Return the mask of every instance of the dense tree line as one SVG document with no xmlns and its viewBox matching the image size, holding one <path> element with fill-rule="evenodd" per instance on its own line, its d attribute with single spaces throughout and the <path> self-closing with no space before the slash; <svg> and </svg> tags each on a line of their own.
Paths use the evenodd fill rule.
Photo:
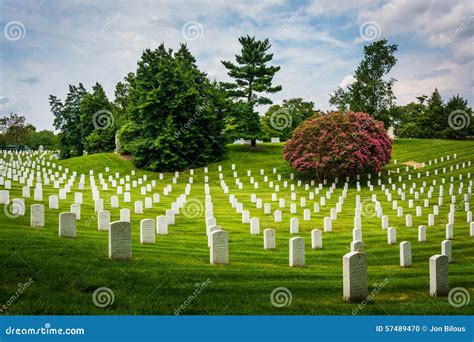
<svg viewBox="0 0 474 342">
<path fill-rule="evenodd" d="M 26 148 L 37 149 L 42 145 L 45 149 L 54 150 L 58 150 L 58 137 L 51 131 L 46 130 L 36 131 L 36 128 L 31 124 L 27 123 L 25 117 L 14 113 L 11 113 L 4 117 L 0 117 L 0 144 L 1 148 L 9 147 L 14 148 L 21 146 Z"/>
<path fill-rule="evenodd" d="M 424 96 L 417 97 L 417 101 L 403 106 L 396 107 L 393 111 L 394 121 L 394 126 L 398 137 L 407 138 L 441 138 L 462 139 L 474 136 L 474 119 L 472 109 L 468 106 L 467 101 L 458 95 L 453 96 L 446 102 L 444 102 L 438 90 L 436 88 L 430 97 Z"/>
<path fill-rule="evenodd" d="M 245 36 L 238 38 L 242 49 L 235 56 L 235 61 L 221 61 L 232 81 L 219 83 L 211 79 L 197 67 L 196 60 L 185 44 L 176 51 L 166 48 L 163 44 L 155 49 L 146 49 L 137 64 L 137 68 L 116 85 L 113 101 L 108 99 L 102 86 L 97 82 L 89 92 L 82 84 L 70 85 L 64 101 L 51 94 L 50 103 L 62 157 L 67 158 L 84 154 L 113 151 L 119 141 L 119 152 L 131 155 L 136 166 L 152 170 L 173 170 L 201 166 L 224 157 L 226 143 L 241 138 L 249 141 L 254 148 L 258 139 L 269 139 L 273 137 L 288 141 L 296 128 L 306 120 L 315 116 L 330 115 L 317 110 L 314 103 L 300 98 L 287 99 L 280 104 L 273 104 L 268 95 L 279 92 L 283 88 L 272 81 L 281 68 L 272 64 L 273 56 L 269 39 L 258 40 L 254 37 Z M 364 56 L 354 74 L 354 82 L 345 88 L 337 88 L 330 98 L 330 103 L 338 108 L 339 112 L 363 112 L 384 123 L 385 127 L 395 126 L 399 137 L 414 137 L 465 138 L 472 135 L 471 110 L 459 95 L 444 103 L 436 90 L 430 98 L 420 97 L 419 101 L 403 106 L 396 105 L 393 87 L 396 80 L 388 76 L 397 61 L 395 54 L 399 46 L 380 39 L 364 47 Z M 257 110 L 262 105 L 270 105 L 264 116 L 260 116 Z M 460 114 L 469 122 L 459 130 Z"/>
</svg>

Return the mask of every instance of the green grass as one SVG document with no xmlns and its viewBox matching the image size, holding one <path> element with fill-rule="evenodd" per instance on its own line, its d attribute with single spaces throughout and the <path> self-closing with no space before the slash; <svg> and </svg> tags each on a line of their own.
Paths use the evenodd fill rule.
<svg viewBox="0 0 474 342">
<path fill-rule="evenodd" d="M 27 199 L 27 213 L 24 217 L 8 218 L 0 211 L 0 306 L 15 296 L 19 283 L 25 283 L 31 278 L 34 282 L 1 314 L 157 314 L 172 315 L 183 304 L 181 314 L 222 315 L 239 314 L 316 315 L 335 314 L 350 315 L 359 305 L 342 301 L 342 256 L 350 250 L 356 194 L 360 194 L 362 201 L 373 195 L 365 185 L 360 193 L 356 193 L 355 180 L 351 182 L 347 198 L 331 233 L 323 233 L 323 250 L 311 250 L 310 230 L 323 227 L 323 219 L 335 205 L 342 190 L 341 182 L 319 215 L 312 213 L 312 221 L 303 221 L 302 208 L 296 216 L 289 213 L 290 189 L 281 187 L 280 196 L 285 195 L 287 206 L 283 210 L 283 223 L 275 223 L 249 200 L 253 191 L 266 202 L 271 202 L 271 190 L 258 172 L 262 168 L 272 181 L 276 181 L 273 166 L 289 181 L 290 168 L 282 159 L 282 145 L 264 144 L 253 150 L 246 146 L 230 146 L 228 155 L 224 161 L 208 166 L 215 218 L 220 225 L 229 232 L 230 265 L 224 266 L 210 266 L 205 229 L 204 209 L 198 217 L 176 216 L 176 225 L 170 227 L 168 236 L 157 236 L 156 245 L 140 245 L 139 240 L 139 219 L 160 216 L 183 191 L 190 172 L 183 172 L 169 197 L 161 195 L 161 202 L 141 215 L 132 214 L 133 261 L 112 261 L 107 258 L 107 232 L 98 232 L 89 186 L 84 193 L 84 202 L 75 240 L 58 237 L 58 213 L 67 210 L 74 199 L 75 186 L 66 201 L 60 201 L 60 211 L 46 209 L 46 229 L 29 228 L 29 206 L 33 200 Z M 474 301 L 460 308 L 450 306 L 446 297 L 434 298 L 429 296 L 428 257 L 439 253 L 446 232 L 441 222 L 447 215 L 449 206 L 446 184 L 444 201 L 434 227 L 428 227 L 428 243 L 417 243 L 417 225 L 426 224 L 428 209 L 423 208 L 423 217 L 415 217 L 415 210 L 404 206 L 405 214 L 413 213 L 413 228 L 405 228 L 404 218 L 397 218 L 379 187 L 373 189 L 390 219 L 390 226 L 397 227 L 397 241 L 412 241 L 413 266 L 406 269 L 399 267 L 399 246 L 386 244 L 386 231 L 381 229 L 380 219 L 362 216 L 362 222 L 365 250 L 368 256 L 369 293 L 381 283 L 385 284 L 368 304 L 359 309 L 359 314 L 430 314 L 465 315 L 474 313 Z M 449 166 L 473 159 L 474 141 L 396 140 L 392 157 L 400 164 L 386 167 L 392 170 L 399 168 L 406 181 L 405 167 L 401 163 L 408 160 L 423 162 L 457 152 L 458 158 L 422 169 L 431 171 L 429 177 L 414 178 L 408 184 L 446 180 L 447 185 L 453 175 L 456 191 L 459 183 L 458 175 L 462 172 L 465 192 L 469 182 L 464 174 L 474 171 L 474 167 L 450 171 Z M 470 239 L 465 212 L 457 211 L 454 228 L 453 253 L 454 262 L 449 265 L 450 287 L 464 287 L 474 296 L 474 240 Z M 223 165 L 225 180 L 230 189 L 251 213 L 251 217 L 260 217 L 261 230 L 270 227 L 276 229 L 277 250 L 263 251 L 263 236 L 250 236 L 249 225 L 241 224 L 241 217 L 231 207 L 219 184 L 217 164 Z M 124 175 L 134 169 L 130 162 L 118 158 L 113 154 L 101 154 L 61 161 L 57 163 L 87 176 L 90 168 L 107 176 L 116 172 Z M 289 268 L 288 262 L 289 219 L 293 216 L 300 217 L 300 234 L 306 241 L 306 268 Z M 97 308 L 92 301 L 93 292 L 100 287 L 108 287 L 114 292 L 115 300 L 112 306 Z M 272 306 L 269 295 L 276 287 L 287 287 L 292 293 L 292 303 L 282 308 Z M 204 203 L 204 171 L 196 169 L 191 193 L 188 197 Z M 232 175 L 231 164 L 235 165 L 245 189 L 239 191 Z M 256 191 L 250 185 L 246 170 L 250 170 L 261 187 Z M 172 179 L 172 174 L 165 174 L 165 179 L 158 182 L 156 192 L 162 193 L 163 186 Z M 208 280 L 210 284 L 194 297 L 196 285 Z M 21 196 L 21 187 L 15 182 L 11 197 Z M 44 203 L 47 208 L 47 196 L 58 191 L 45 186 Z M 446 174 L 434 176 L 435 167 L 448 169 Z M 158 175 L 148 172 L 137 171 L 137 175 L 147 174 L 150 179 L 156 179 Z M 113 194 L 112 190 L 100 192 L 105 201 Z M 437 188 L 430 202 L 431 206 L 437 203 Z M 112 210 L 112 220 L 119 220 L 118 210 Z M 138 188 L 132 192 L 132 200 L 140 194 Z M 304 191 L 304 187 L 297 187 L 298 198 Z M 133 203 L 125 204 L 120 206 L 133 209 Z M 425 194 L 414 205 L 422 205 Z M 104 173 L 107 164 L 111 168 L 110 174 Z M 398 174 L 391 179 L 398 185 Z M 308 208 L 313 208 L 306 194 Z M 272 212 L 278 204 L 272 201 Z M 407 198 L 414 198 L 406 190 Z"/>
</svg>

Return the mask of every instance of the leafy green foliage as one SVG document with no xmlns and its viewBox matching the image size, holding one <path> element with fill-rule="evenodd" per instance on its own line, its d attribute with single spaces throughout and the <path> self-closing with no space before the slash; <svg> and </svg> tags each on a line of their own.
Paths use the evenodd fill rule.
<svg viewBox="0 0 474 342">
<path fill-rule="evenodd" d="M 305 120 L 318 113 L 314 107 L 314 103 L 309 101 L 307 102 L 300 98 L 292 98 L 294 99 L 284 100 L 282 104 L 272 105 L 265 114 L 262 120 L 262 128 L 265 134 L 266 139 L 269 139 L 273 137 L 278 137 L 282 140 L 286 140 L 289 139 L 294 129 L 300 125 Z"/>
<path fill-rule="evenodd" d="M 470 136 L 474 136 L 474 122 L 472 109 L 468 106 L 467 101 L 458 95 L 454 96 L 445 104 L 437 88 L 430 97 L 424 96 L 418 97 L 418 102 L 413 102 L 397 108 L 399 115 L 397 129 L 397 136 L 409 138 L 443 138 L 462 139 Z"/>
<path fill-rule="evenodd" d="M 395 53 L 399 47 L 394 44 L 390 46 L 386 39 L 374 42 L 367 46 L 364 46 L 364 57 L 354 74 L 355 82 L 349 85 L 346 90 L 339 87 L 331 97 L 329 103 L 334 105 L 341 111 L 351 110 L 357 112 L 364 112 L 372 115 L 375 119 L 383 121 L 387 128 L 390 121 L 390 109 L 393 105 L 395 97 L 393 93 L 393 85 L 396 80 L 392 78 L 387 80 L 385 77 L 391 70 L 397 61 Z"/>
<path fill-rule="evenodd" d="M 230 104 L 223 89 L 207 79 L 206 75 L 197 68 L 195 59 L 184 44 L 175 54 L 161 45 L 155 50 L 146 49 L 139 62 L 135 77 L 131 81 L 127 100 L 129 121 L 119 132 L 120 142 L 124 151 L 132 154 L 136 166 L 155 171 L 162 170 L 174 170 L 205 165 L 210 162 L 222 159 L 225 152 L 225 140 L 223 135 L 225 114 L 228 110 Z"/>
<path fill-rule="evenodd" d="M 41 146 L 48 150 L 58 150 L 59 146 L 58 136 L 54 134 L 54 132 L 47 130 L 37 131 L 32 131 L 28 137 L 26 142 L 27 146 L 33 149 L 37 149 Z"/>
<path fill-rule="evenodd" d="M 229 61 L 222 61 L 230 77 L 235 81 L 222 83 L 224 87 L 232 98 L 236 100 L 237 104 L 230 114 L 230 118 L 228 128 L 233 138 L 239 138 L 250 139 L 255 147 L 256 139 L 262 137 L 263 133 L 260 126 L 260 118 L 258 114 L 254 112 L 255 107 L 261 105 L 272 104 L 271 100 L 262 94 L 269 93 L 275 93 L 281 90 L 281 86 L 273 86 L 272 82 L 275 75 L 281 67 L 268 65 L 273 60 L 273 54 L 267 52 L 271 47 L 268 38 L 262 41 L 254 39 L 256 37 L 245 36 L 247 37 L 240 37 L 239 41 L 242 47 L 240 55 L 236 55 L 236 64 Z"/>
<path fill-rule="evenodd" d="M 11 113 L 9 115 L 2 118 L 0 118 L 0 144 L 5 145 L 13 145 L 26 144 L 30 134 L 35 131 L 35 127 L 30 124 L 26 123 L 26 117 L 17 114 Z"/>
</svg>

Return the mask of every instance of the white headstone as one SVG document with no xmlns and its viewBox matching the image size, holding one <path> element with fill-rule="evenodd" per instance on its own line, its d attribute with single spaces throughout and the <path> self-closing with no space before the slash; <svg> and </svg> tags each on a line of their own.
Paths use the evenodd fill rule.
<svg viewBox="0 0 474 342">
<path fill-rule="evenodd" d="M 210 234 L 211 241 L 210 246 L 210 263 L 214 265 L 217 264 L 224 264 L 224 265 L 229 263 L 228 242 L 228 232 L 224 230 L 217 230 Z"/>
<path fill-rule="evenodd" d="M 405 241 L 400 243 L 400 266 L 403 267 L 411 267 L 412 265 L 411 242 Z"/>
<path fill-rule="evenodd" d="M 165 235 L 168 234 L 168 221 L 166 216 L 158 216 L 156 219 L 156 229 L 157 229 L 156 233 L 161 235 Z"/>
<path fill-rule="evenodd" d="M 390 244 L 391 245 L 396 243 L 396 229 L 392 227 L 390 227 L 387 232 L 387 236 L 388 244 Z"/>
<path fill-rule="evenodd" d="M 109 257 L 110 259 L 121 260 L 128 260 L 132 259 L 131 229 L 131 223 L 122 221 L 115 221 L 111 223 L 108 237 Z"/>
<path fill-rule="evenodd" d="M 122 208 L 120 211 L 120 221 L 125 222 L 130 222 L 130 210 L 127 208 Z"/>
<path fill-rule="evenodd" d="M 97 213 L 98 221 L 98 230 L 107 230 L 107 232 L 110 228 L 110 211 L 106 210 L 101 210 Z"/>
<path fill-rule="evenodd" d="M 256 235 L 256 234 L 260 234 L 260 228 L 259 219 L 257 218 L 252 218 L 250 221 L 250 230 L 251 234 Z"/>
<path fill-rule="evenodd" d="M 446 255 L 448 257 L 448 261 L 449 263 L 452 262 L 452 244 L 450 240 L 443 240 L 441 244 L 441 253 L 442 255 Z"/>
<path fill-rule="evenodd" d="M 418 242 L 426 242 L 426 226 L 424 226 L 420 225 L 418 228 Z"/>
<path fill-rule="evenodd" d="M 320 229 L 314 229 L 311 231 L 312 243 L 312 249 L 321 249 L 322 247 L 322 233 Z"/>
<path fill-rule="evenodd" d="M 269 229 L 269 228 L 264 230 L 264 249 L 267 250 L 271 250 L 276 248 L 275 235 L 275 230 L 273 229 Z"/>
<path fill-rule="evenodd" d="M 290 221 L 290 233 L 293 234 L 298 234 L 299 230 L 299 219 L 297 218 L 291 218 Z"/>
<path fill-rule="evenodd" d="M 76 238 L 76 216 L 74 213 L 70 212 L 59 213 L 59 236 L 62 237 L 72 238 Z"/>
<path fill-rule="evenodd" d="M 289 239 L 289 266 L 294 267 L 304 267 L 305 263 L 305 253 L 304 238 L 300 237 L 294 237 Z"/>
<path fill-rule="evenodd" d="M 351 252 L 343 255 L 343 296 L 345 301 L 352 302 L 360 302 L 366 299 L 368 295 L 367 270 L 367 257 L 365 253 L 361 252 Z"/>
<path fill-rule="evenodd" d="M 155 229 L 155 221 L 152 219 L 142 219 L 140 222 L 140 243 L 143 244 L 154 244 L 156 240 Z"/>
<path fill-rule="evenodd" d="M 449 291 L 448 270 L 448 256 L 438 254 L 433 256 L 429 260 L 429 266 L 430 288 L 430 296 L 443 296 L 447 295 Z"/>
<path fill-rule="evenodd" d="M 45 225 L 45 209 L 43 204 L 32 204 L 30 208 L 30 223 L 31 227 L 44 227 Z"/>
</svg>

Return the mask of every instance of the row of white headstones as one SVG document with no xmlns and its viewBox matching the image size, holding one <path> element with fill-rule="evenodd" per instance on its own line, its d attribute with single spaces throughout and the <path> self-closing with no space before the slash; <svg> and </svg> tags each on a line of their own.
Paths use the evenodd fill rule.
<svg viewBox="0 0 474 342">
<path fill-rule="evenodd" d="M 98 224 L 99 230 L 109 230 L 109 256 L 114 259 L 131 259 L 131 229 L 129 209 L 121 209 L 121 220 L 110 224 L 110 212 L 103 209 L 103 200 L 98 197 L 98 192 L 92 170 L 90 176 L 91 187 L 95 201 L 95 209 L 98 214 Z M 211 264 L 227 264 L 229 259 L 228 252 L 228 233 L 217 226 L 214 217 L 208 182 L 208 176 L 205 176 L 206 210 L 206 228 L 209 243 Z M 59 223 L 59 235 L 66 237 L 76 238 L 76 220 L 80 219 L 80 206 L 82 202 L 82 193 L 75 193 L 75 203 L 71 207 L 71 213 L 61 213 Z M 193 182 L 191 176 L 186 186 L 185 194 L 181 194 L 166 215 L 156 217 L 157 234 L 167 234 L 168 224 L 174 224 L 174 216 L 185 203 Z M 356 212 L 354 220 L 353 240 L 350 253 L 344 257 L 359 255 L 363 248 L 361 222 L 361 208 L 360 195 L 356 196 Z M 28 183 L 33 181 L 32 173 L 19 161 L 14 165 L 3 162 L 1 182 L 7 188 L 11 187 L 10 180 L 4 181 L 3 176 L 22 182 L 23 178 L 15 172 L 18 166 L 24 174 L 29 174 Z M 289 265 L 295 267 L 304 267 L 304 238 L 300 237 L 290 238 L 290 246 Z M 242 213 L 242 223 L 250 223 L 250 230 L 252 234 L 260 234 L 259 219 L 255 217 L 250 219 L 250 214 L 248 210 L 243 210 L 243 204 L 238 201 L 234 194 L 229 194 L 229 201 L 238 213 Z M 142 243 L 155 243 L 155 219 L 145 219 L 140 222 L 140 239 Z M 388 229 L 388 244 L 396 244 L 396 232 L 394 227 L 388 227 L 388 215 L 382 215 L 382 209 L 374 194 L 371 201 L 375 203 L 377 217 L 382 218 L 382 229 Z M 347 179 L 342 194 L 335 208 L 331 208 L 331 216 L 324 219 L 324 231 L 328 232 L 332 230 L 331 222 L 337 218 L 337 213 L 342 211 L 342 205 L 347 195 L 348 185 Z M 34 203 L 31 207 L 31 226 L 44 226 L 44 205 Z M 400 258 L 401 266 L 406 267 L 411 266 L 411 242 L 405 241 L 400 244 Z M 452 239 L 456 196 L 453 195 L 453 183 L 448 191 L 452 197 L 452 202 L 448 218 L 449 222 L 446 227 L 447 239 Z M 275 231 L 271 229 L 264 229 L 264 249 L 275 249 Z M 324 206 L 326 199 L 330 199 L 332 194 L 336 188 L 337 179 L 318 203 L 314 203 L 314 211 L 319 213 L 319 205 Z M 315 229 L 311 232 L 312 242 L 312 248 L 322 248 L 322 231 Z M 400 218 L 403 207 L 397 207 L 397 201 L 392 201 L 390 192 L 378 178 L 378 184 L 385 193 L 387 201 L 391 201 Z M 472 186 L 472 181 L 470 181 L 468 191 L 464 199 L 466 201 L 467 221 L 471 223 L 471 236 L 474 235 L 474 227 L 472 223 L 472 213 L 468 211 L 469 205 L 468 201 Z M 53 179 L 60 176 L 57 171 L 53 176 L 50 168 L 48 172 L 53 181 L 54 187 L 58 188 L 68 173 L 68 169 L 58 181 Z M 451 249 L 450 240 L 442 242 L 442 253 L 451 261 Z M 290 218 L 290 232 L 298 235 L 298 218 Z M 63 190 L 63 197 L 70 191 L 76 176 L 75 172 L 69 180 Z M 426 241 L 426 226 L 419 226 L 419 242 Z M 262 207 L 262 199 L 257 198 L 255 194 L 251 194 L 251 202 L 256 203 L 257 210 Z M 323 189 L 325 182 L 309 194 L 310 201 Z M 58 208 L 57 198 L 52 194 L 49 199 L 51 209 Z M 428 225 L 433 225 L 438 208 L 434 205 L 434 214 L 430 214 L 428 218 Z M 9 199 L 4 189 L 0 194 L 0 203 L 8 203 Z M 152 183 L 141 189 L 141 195 L 145 194 L 157 185 Z M 221 187 L 225 193 L 230 192 L 220 172 Z M 398 195 L 404 200 L 406 186 L 403 182 L 402 188 L 398 188 Z M 144 209 L 140 205 L 141 201 L 135 201 L 135 213 L 142 213 Z M 234 177 L 239 189 L 243 189 L 243 185 L 237 177 L 237 173 L 233 164 Z M 278 201 L 279 185 L 275 185 L 275 191 L 272 195 L 272 201 Z M 133 188 L 147 180 L 145 175 L 132 183 Z M 275 222 L 281 222 L 281 210 L 276 210 L 274 214 Z M 434 190 L 431 185 L 424 207 L 429 207 L 429 200 Z M 258 190 L 258 185 L 251 176 L 251 171 L 247 170 L 247 174 L 250 178 L 250 183 Z M 440 198 L 437 205 L 442 205 L 443 189 L 442 184 L 439 189 Z M 103 189 L 107 190 L 108 186 L 100 174 L 99 178 Z M 117 193 L 121 192 L 115 180 L 109 177 L 112 187 L 117 187 Z M 309 209 L 304 209 L 304 219 L 309 221 L 310 215 Z M 118 200 L 112 196 L 111 201 L 112 207 L 118 207 Z M 296 213 L 296 204 L 292 203 L 290 207 L 290 214 Z M 264 213 L 268 215 L 270 203 L 264 203 Z M 306 198 L 301 196 L 300 203 L 301 207 L 306 207 Z M 406 215 L 407 228 L 411 226 L 411 215 Z M 84 175 L 82 175 L 78 187 L 84 189 Z M 285 207 L 284 198 L 279 198 L 280 209 Z M 35 201 L 38 189 L 42 189 L 41 184 L 37 182 L 35 190 Z M 120 178 L 119 183 L 123 184 L 131 178 L 127 175 L 125 179 Z M 172 188 L 168 183 L 164 190 L 165 196 Z M 28 197 L 29 189 L 22 188 L 22 193 Z M 159 194 L 154 194 L 153 200 L 159 203 Z M 176 183 L 180 173 L 176 173 L 172 183 Z M 367 184 L 372 192 L 373 186 L 369 179 Z M 426 181 L 421 188 L 419 193 L 424 193 Z M 296 201 L 296 193 L 292 192 L 291 199 Z M 416 187 L 415 182 L 410 189 L 410 195 Z M 462 193 L 463 184 L 461 182 L 458 193 Z M 413 200 L 409 200 L 409 207 L 413 207 Z M 421 212 L 421 207 L 417 207 L 417 216 Z M 130 184 L 125 184 L 126 191 L 130 189 Z M 360 183 L 357 181 L 357 190 L 360 191 Z M 273 189 L 273 182 L 269 182 L 269 187 Z M 305 184 L 305 190 L 309 190 L 309 184 Z M 147 202 L 145 198 L 145 207 L 151 207 Z M 285 180 L 283 185 L 286 189 L 288 184 Z M 292 183 L 290 190 L 294 191 L 295 187 Z M 392 190 L 396 189 L 396 185 L 392 183 Z M 415 192 L 415 199 L 418 199 L 418 192 Z M 13 199 L 14 203 L 23 199 Z M 278 181 L 281 181 L 281 175 L 278 175 Z M 222 172 L 222 165 L 217 168 Z M 297 186 L 302 186 L 300 180 Z M 30 166 L 35 167 L 33 161 Z M 262 176 L 265 171 L 260 170 Z M 411 174 L 407 177 L 411 181 Z M 44 160 L 39 163 L 44 165 Z M 430 172 L 425 172 L 428 177 Z M 295 179 L 291 174 L 290 179 Z M 461 166 L 465 168 L 465 162 Z M 458 163 L 455 169 L 459 169 Z M 443 173 L 447 172 L 443 167 Z M 470 178 L 469 172 L 466 178 Z M 264 182 L 268 182 L 267 176 Z"/>
</svg>

